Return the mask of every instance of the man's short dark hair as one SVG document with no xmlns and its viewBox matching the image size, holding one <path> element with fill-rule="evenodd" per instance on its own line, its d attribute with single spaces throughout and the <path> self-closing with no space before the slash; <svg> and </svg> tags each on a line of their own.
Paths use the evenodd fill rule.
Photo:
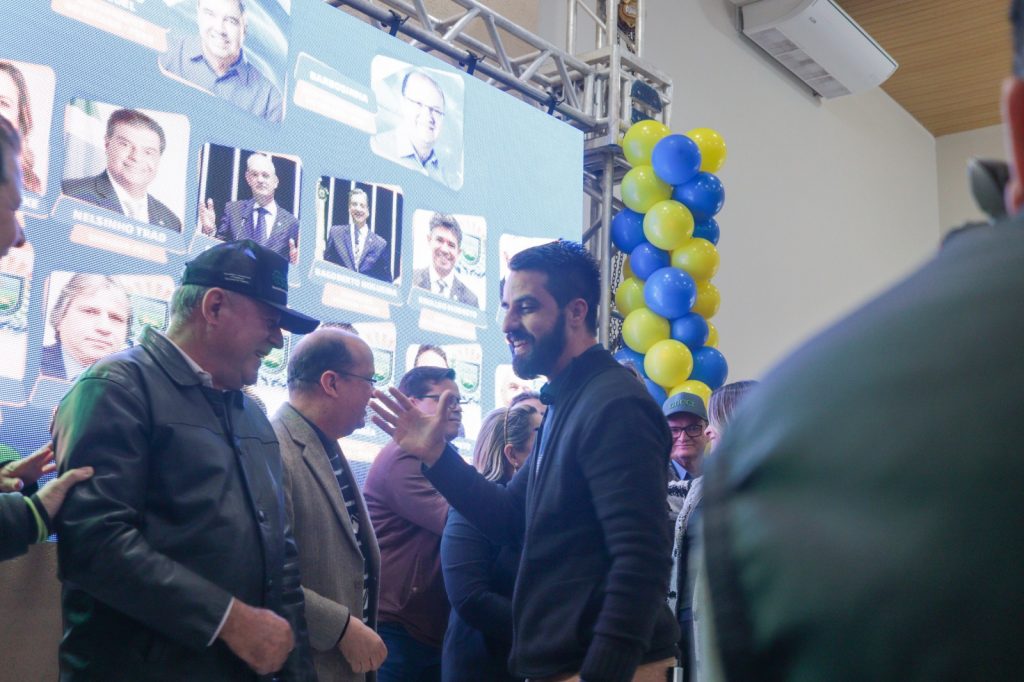
<svg viewBox="0 0 1024 682">
<path fill-rule="evenodd" d="M 420 357 L 426 353 L 431 352 L 436 354 L 444 360 L 446 365 L 448 364 L 448 357 L 444 350 L 439 346 L 427 343 L 419 346 L 415 355 L 414 362 L 414 366 L 418 362 Z"/>
<path fill-rule="evenodd" d="M 425 367 L 415 367 L 404 374 L 399 383 L 399 389 L 402 393 L 411 398 L 421 398 L 429 393 L 432 389 L 433 385 L 446 380 L 455 380 L 455 373 L 453 369 L 446 368 L 423 366 Z"/>
<path fill-rule="evenodd" d="M 354 335 L 356 336 L 360 336 L 358 331 L 352 323 L 343 321 L 323 321 L 321 324 L 321 328 L 336 328 Z"/>
<path fill-rule="evenodd" d="M 308 339 L 298 345 L 288 361 L 287 384 L 289 389 L 304 390 L 319 384 L 321 377 L 325 371 L 349 372 L 353 365 L 353 356 L 346 342 L 345 336 L 340 333 L 322 333 L 316 337 Z"/>
<path fill-rule="evenodd" d="M 108 120 L 106 130 L 106 139 L 112 138 L 115 127 L 119 124 L 132 126 L 145 127 L 158 135 L 161 155 L 164 151 L 166 146 L 166 139 L 165 134 L 162 128 L 155 120 L 143 113 L 132 109 L 120 109 L 113 112 Z"/>
<path fill-rule="evenodd" d="M 600 269 L 596 260 L 580 243 L 566 240 L 559 240 L 523 250 L 510 259 L 509 266 L 511 271 L 537 271 L 547 275 L 546 289 L 555 299 L 559 306 L 563 307 L 574 299 L 581 298 L 588 304 L 586 322 L 590 333 L 597 334 L 597 314 L 600 297 Z"/>
<path fill-rule="evenodd" d="M 438 213 L 434 213 L 431 218 L 429 224 L 429 234 L 432 234 L 435 229 L 442 228 L 450 231 L 454 233 L 459 248 L 461 248 L 463 234 L 458 222 L 453 215 Z"/>
</svg>

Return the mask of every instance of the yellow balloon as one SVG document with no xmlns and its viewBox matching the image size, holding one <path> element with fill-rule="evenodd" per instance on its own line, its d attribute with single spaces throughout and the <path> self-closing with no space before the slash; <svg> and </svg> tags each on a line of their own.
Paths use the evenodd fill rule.
<svg viewBox="0 0 1024 682">
<path fill-rule="evenodd" d="M 718 310 L 720 303 L 720 294 L 716 286 L 708 281 L 698 281 L 696 301 L 692 308 L 692 312 L 696 312 L 707 320 L 713 317 Z"/>
<path fill-rule="evenodd" d="M 632 125 L 626 132 L 622 142 L 623 152 L 628 162 L 634 166 L 650 164 L 652 151 L 658 141 L 670 134 L 669 128 L 662 123 L 652 120 L 643 120 Z"/>
<path fill-rule="evenodd" d="M 659 179 L 650 165 L 639 165 L 627 172 L 623 178 L 620 187 L 621 197 L 626 206 L 639 213 L 646 213 L 650 207 L 659 202 L 670 198 L 673 187 Z"/>
<path fill-rule="evenodd" d="M 650 207 L 646 213 L 643 222 L 644 234 L 653 245 L 664 250 L 671 250 L 679 247 L 691 238 L 694 228 L 694 221 L 690 210 L 680 202 L 670 199 L 659 202 Z"/>
<path fill-rule="evenodd" d="M 629 313 L 623 322 L 622 335 L 627 346 L 640 353 L 646 353 L 649 348 L 659 341 L 670 338 L 670 325 L 668 320 L 659 316 L 647 308 L 640 308 Z"/>
<path fill-rule="evenodd" d="M 624 279 L 615 292 L 615 304 L 621 314 L 627 315 L 633 311 L 646 306 L 644 296 L 644 283 L 635 277 Z"/>
<path fill-rule="evenodd" d="M 704 238 L 694 238 L 685 242 L 673 251 L 671 255 L 671 265 L 688 273 L 696 280 L 709 280 L 716 274 L 719 264 L 719 255 L 714 244 Z"/>
<path fill-rule="evenodd" d="M 727 154 L 726 143 L 719 133 L 712 129 L 706 128 L 695 128 L 685 134 L 696 142 L 701 154 L 701 163 L 700 170 L 709 173 L 717 173 L 724 164 Z"/>
<path fill-rule="evenodd" d="M 719 341 L 719 335 L 716 327 L 711 323 L 707 322 L 709 330 L 708 338 L 704 346 L 717 348 Z"/>
<path fill-rule="evenodd" d="M 662 387 L 669 388 L 681 383 L 689 376 L 693 368 L 693 361 L 691 351 L 682 343 L 673 339 L 667 339 L 656 342 L 649 348 L 644 358 L 644 371 L 650 379 Z"/>
<path fill-rule="evenodd" d="M 704 401 L 705 407 L 708 405 L 712 393 L 712 389 L 704 383 L 697 380 L 687 380 L 670 389 L 669 396 L 684 392 L 693 394 L 699 396 Z"/>
<path fill-rule="evenodd" d="M 632 277 L 636 277 L 635 273 L 633 272 L 630 264 L 630 260 L 627 255 L 623 260 L 622 269 L 623 279 L 627 279 Z"/>
</svg>

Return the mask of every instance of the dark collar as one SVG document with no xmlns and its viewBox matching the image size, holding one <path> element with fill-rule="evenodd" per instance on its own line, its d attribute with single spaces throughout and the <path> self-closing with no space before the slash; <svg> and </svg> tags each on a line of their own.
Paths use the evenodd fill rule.
<svg viewBox="0 0 1024 682">
<path fill-rule="evenodd" d="M 317 425 L 298 410 L 292 406 L 292 409 L 308 424 L 320 441 L 326 454 L 327 453 L 329 457 L 337 443 L 331 440 Z"/>
<path fill-rule="evenodd" d="M 561 396 L 565 395 L 567 388 L 576 384 L 578 380 L 587 375 L 603 355 L 604 350 L 600 343 L 596 343 L 572 360 L 565 370 L 542 387 L 540 391 L 540 401 L 547 406 L 556 404 Z"/>
</svg>

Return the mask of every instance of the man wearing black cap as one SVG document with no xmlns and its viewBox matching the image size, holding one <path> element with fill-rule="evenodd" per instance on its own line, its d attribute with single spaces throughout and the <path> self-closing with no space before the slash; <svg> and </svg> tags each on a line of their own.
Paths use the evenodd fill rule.
<svg viewBox="0 0 1024 682">
<path fill-rule="evenodd" d="M 239 389 L 256 381 L 263 356 L 283 344 L 281 329 L 308 334 L 318 322 L 287 307 L 287 261 L 251 240 L 216 245 L 189 262 L 172 300 L 172 319 L 166 335 L 149 327 L 139 345 L 99 361 L 80 377 L 59 406 L 53 425 L 54 442 L 62 468 L 92 465 L 96 475 L 67 500 L 58 524 L 65 632 L 60 648 L 61 680 L 254 680 L 278 671 L 282 680 L 315 680 L 310 663 L 295 547 L 280 494 L 281 466 L 277 440 L 265 416 Z"/>
<path fill-rule="evenodd" d="M 703 680 L 875 681 L 954 680 L 960 682 L 1020 679 L 1024 668 L 1024 470 L 1021 389 L 1024 372 L 1024 199 L 1019 173 L 1024 169 L 1024 60 L 1021 37 L 1024 2 L 1016 1 L 1013 14 L 1017 32 L 1016 76 L 1003 83 L 1003 113 L 1013 171 L 1005 196 L 1008 218 L 961 232 L 919 270 L 807 344 L 770 373 L 739 410 L 707 466 L 704 478 L 703 535 L 710 608 L 698 597 L 700 637 L 705 649 Z"/>
</svg>

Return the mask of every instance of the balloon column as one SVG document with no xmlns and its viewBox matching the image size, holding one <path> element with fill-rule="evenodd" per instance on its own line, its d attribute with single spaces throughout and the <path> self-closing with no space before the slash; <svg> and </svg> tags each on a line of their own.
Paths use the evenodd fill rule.
<svg viewBox="0 0 1024 682">
<path fill-rule="evenodd" d="M 661 403 L 668 396 L 684 391 L 701 396 L 707 404 L 712 391 L 725 383 L 728 369 L 724 356 L 717 350 L 718 332 L 709 321 L 719 308 L 719 292 L 711 280 L 719 266 L 719 228 L 714 216 L 724 207 L 724 186 L 715 174 L 724 164 L 727 148 L 721 136 L 712 129 L 698 128 L 683 134 L 672 134 L 665 125 L 650 119 L 631 125 L 622 142 L 624 154 L 632 166 L 621 182 L 621 197 L 626 207 L 613 217 L 611 228 L 612 242 L 626 255 L 623 280 L 615 292 L 616 307 L 624 316 L 622 334 L 625 345 L 615 356 L 622 362 L 629 362 L 640 372 L 651 394 Z"/>
</svg>

